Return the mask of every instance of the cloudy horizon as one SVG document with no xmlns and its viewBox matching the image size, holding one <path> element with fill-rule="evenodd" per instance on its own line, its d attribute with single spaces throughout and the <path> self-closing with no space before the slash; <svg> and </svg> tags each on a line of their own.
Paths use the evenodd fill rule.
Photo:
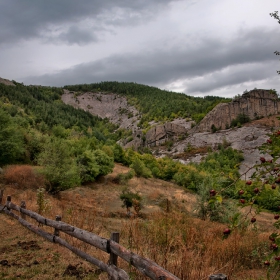
<svg viewBox="0 0 280 280">
<path fill-rule="evenodd" d="M 59 86 L 107 81 L 134 82 L 195 96 L 216 95 L 226 97 L 232 97 L 254 88 L 275 89 L 280 93 L 279 76 L 275 71 L 280 70 L 279 58 L 273 53 L 280 50 L 279 38 L 280 26 L 274 18 L 270 17 L 270 13 L 279 10 L 279 1 L 272 0 L 268 3 L 258 0 L 249 0 L 245 2 L 240 0 L 228 0 L 224 1 L 212 0 L 137 0 L 133 1 L 123 0 L 111 0 L 105 1 L 85 0 L 78 2 L 71 0 L 37 0 L 31 3 L 27 0 L 0 0 L 0 59 L 1 63 L 0 77 L 25 83 L 52 86 Z"/>
</svg>

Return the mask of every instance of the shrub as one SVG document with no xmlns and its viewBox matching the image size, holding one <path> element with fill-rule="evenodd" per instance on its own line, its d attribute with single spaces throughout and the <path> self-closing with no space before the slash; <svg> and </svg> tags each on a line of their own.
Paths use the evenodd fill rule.
<svg viewBox="0 0 280 280">
<path fill-rule="evenodd" d="M 148 178 L 152 177 L 152 173 L 151 172 L 139 158 L 135 158 L 131 165 L 130 166 L 135 172 L 137 177 L 141 177 Z"/>
<path fill-rule="evenodd" d="M 22 189 L 28 189 L 26 188 L 36 189 L 45 185 L 45 179 L 43 175 L 38 173 L 34 170 L 32 166 L 28 165 L 11 165 L 6 167 L 4 171 L 4 178 L 7 184 L 13 184 Z"/>
<path fill-rule="evenodd" d="M 141 202 L 142 198 L 138 193 L 134 193 L 125 188 L 120 195 L 120 199 L 121 199 L 123 203 L 122 207 L 124 207 L 127 209 L 127 213 L 130 217 L 130 209 L 133 205 L 133 207 L 137 215 L 139 215 L 140 210 L 142 209 L 142 205 Z"/>
<path fill-rule="evenodd" d="M 116 178 L 114 180 L 116 183 L 121 184 L 127 184 L 127 182 L 131 179 L 132 179 L 135 174 L 135 172 L 132 168 L 130 171 L 126 173 L 122 173 L 118 174 Z"/>
<path fill-rule="evenodd" d="M 43 150 L 38 157 L 38 164 L 43 167 L 41 173 L 45 174 L 46 178 L 50 183 L 51 185 L 48 191 L 55 192 L 77 186 L 81 183 L 80 175 L 80 171 L 77 164 L 75 160 L 71 157 L 70 150 L 66 143 L 60 140 L 52 139 L 53 140 L 46 143 Z"/>
</svg>

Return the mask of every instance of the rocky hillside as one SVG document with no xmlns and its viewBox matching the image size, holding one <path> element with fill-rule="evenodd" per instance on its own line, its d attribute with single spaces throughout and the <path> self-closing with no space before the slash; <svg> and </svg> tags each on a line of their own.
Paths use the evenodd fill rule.
<svg viewBox="0 0 280 280">
<path fill-rule="evenodd" d="M 100 92 L 96 93 L 89 92 L 82 94 L 78 94 L 74 92 L 64 89 L 64 93 L 62 96 L 62 101 L 66 104 L 70 105 L 76 108 L 80 108 L 102 118 L 108 118 L 111 122 L 120 126 L 120 128 L 130 129 L 135 132 L 137 124 L 140 117 L 138 112 L 135 107 L 128 105 L 126 98 L 114 93 L 104 93 Z"/>
<path fill-rule="evenodd" d="M 81 108 L 103 118 L 107 118 L 112 122 L 119 125 L 121 128 L 130 129 L 133 135 L 127 139 L 123 139 L 121 143 L 125 148 L 132 147 L 136 148 L 146 147 L 152 150 L 154 154 L 159 157 L 167 155 L 186 163 L 191 162 L 199 162 L 210 148 L 215 150 L 222 144 L 230 145 L 235 149 L 243 151 L 244 157 L 244 161 L 240 168 L 241 175 L 259 159 L 260 153 L 258 149 L 268 138 L 267 134 L 271 131 L 271 128 L 280 128 L 280 122 L 276 115 L 280 113 L 280 101 L 275 93 L 270 90 L 256 89 L 246 93 L 230 102 L 218 104 L 213 110 L 209 112 L 199 124 L 195 126 L 193 120 L 180 119 L 176 119 L 170 122 L 160 123 L 150 122 L 151 128 L 146 131 L 140 130 L 137 126 L 142 114 L 134 107 L 128 104 L 126 98 L 120 95 L 112 93 L 90 93 L 78 94 L 64 89 L 62 99 L 65 103 L 73 106 L 77 108 Z M 243 115 L 247 116 L 252 120 L 260 119 L 260 121 L 252 121 L 242 127 L 226 129 L 239 115 Z M 215 133 L 210 132 L 214 125 L 219 130 Z"/>
<path fill-rule="evenodd" d="M 232 121 L 236 119 L 239 115 L 243 115 L 247 116 L 252 120 L 269 116 L 279 114 L 280 112 L 280 101 L 277 96 L 273 91 L 269 90 L 257 89 L 252 90 L 252 91 L 245 93 L 240 97 L 235 99 L 229 103 L 222 103 L 217 105 L 212 111 L 208 113 L 196 128 L 195 131 L 198 132 L 211 131 L 211 128 L 214 127 L 218 129 L 225 129 L 231 125 Z"/>
</svg>

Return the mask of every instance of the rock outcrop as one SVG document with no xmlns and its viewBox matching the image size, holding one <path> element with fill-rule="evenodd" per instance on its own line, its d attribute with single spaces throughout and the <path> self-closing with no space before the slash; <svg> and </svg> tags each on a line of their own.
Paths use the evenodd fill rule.
<svg viewBox="0 0 280 280">
<path fill-rule="evenodd" d="M 184 139 L 188 136 L 188 132 L 191 128 L 193 121 L 187 121 L 184 119 L 176 119 L 168 123 L 162 124 L 153 124 L 153 128 L 150 128 L 145 135 L 141 129 L 134 131 L 133 136 L 133 140 L 127 143 L 125 141 L 121 144 L 126 148 L 132 147 L 136 149 L 140 147 L 154 147 L 164 145 L 168 141 L 175 142 Z"/>
<path fill-rule="evenodd" d="M 245 93 L 240 97 L 228 103 L 222 103 L 217 105 L 212 111 L 208 113 L 200 123 L 192 132 L 196 132 L 211 131 L 211 128 L 215 127 L 217 129 L 225 129 L 230 126 L 232 121 L 236 119 L 239 115 L 243 115 L 247 116 L 252 120 L 263 117 L 279 114 L 280 112 L 280 101 L 275 93 L 270 90 L 256 89 L 249 92 Z"/>
<path fill-rule="evenodd" d="M 146 146 L 152 147 L 153 146 L 158 146 L 164 144 L 167 140 L 176 141 L 180 136 L 182 137 L 186 135 L 187 131 L 187 130 L 184 126 L 172 123 L 173 122 L 168 122 L 163 125 L 158 125 L 151 128 L 146 134 Z"/>
<path fill-rule="evenodd" d="M 64 93 L 61 98 L 64 103 L 72 106 L 75 108 L 79 108 L 89 112 L 94 115 L 103 118 L 107 118 L 111 122 L 120 126 L 119 128 L 130 129 L 134 132 L 137 128 L 137 124 L 139 121 L 139 114 L 138 110 L 134 107 L 128 104 L 126 98 L 113 93 L 92 92 L 88 92 L 83 94 L 78 94 L 74 92 L 70 91 L 64 89 Z"/>
<path fill-rule="evenodd" d="M 7 79 L 4 79 L 0 77 L 0 83 L 7 85 L 14 86 L 16 85 L 11 81 Z"/>
</svg>

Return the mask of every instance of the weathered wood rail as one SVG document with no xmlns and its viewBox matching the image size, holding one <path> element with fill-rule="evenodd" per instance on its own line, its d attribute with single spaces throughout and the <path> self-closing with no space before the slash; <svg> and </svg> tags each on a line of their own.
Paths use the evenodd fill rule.
<svg viewBox="0 0 280 280">
<path fill-rule="evenodd" d="M 128 250 L 119 244 L 119 233 L 112 233 L 111 238 L 109 239 L 104 238 L 87 231 L 62 222 L 60 216 L 56 216 L 56 220 L 52 220 L 44 217 L 32 211 L 26 209 L 26 205 L 23 200 L 19 206 L 11 202 L 11 196 L 7 196 L 6 203 L 2 204 L 3 198 L 3 190 L 0 190 L 0 211 L 18 220 L 18 222 L 33 232 L 43 237 L 51 242 L 60 244 L 87 261 L 97 266 L 109 275 L 109 279 L 116 280 L 123 280 L 130 279 L 127 273 L 123 270 L 117 267 L 117 260 L 119 256 L 121 258 L 137 269 L 143 274 L 151 279 L 158 280 L 179 280 L 179 278 L 174 275 L 147 258 L 144 258 Z M 109 254 L 109 260 L 107 264 L 93 257 L 70 244 L 59 236 L 60 231 L 65 233 L 91 245 Z M 26 220 L 26 216 L 29 216 L 41 224 L 54 228 L 54 233 L 52 234 L 45 231 L 40 227 L 33 225 Z M 222 274 L 217 274 L 209 276 L 209 280 L 227 280 L 226 276 Z M 15 214 L 12 210 L 18 211 L 20 215 Z"/>
</svg>

